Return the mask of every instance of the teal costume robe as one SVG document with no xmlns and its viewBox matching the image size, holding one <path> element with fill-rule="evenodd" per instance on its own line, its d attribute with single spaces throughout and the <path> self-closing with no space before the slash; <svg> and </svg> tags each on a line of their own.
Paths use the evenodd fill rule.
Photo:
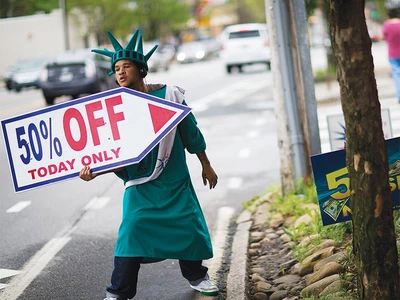
<svg viewBox="0 0 400 300">
<path fill-rule="evenodd" d="M 115 251 L 115 256 L 122 257 L 145 257 L 144 261 L 155 261 L 165 259 L 201 260 L 213 257 L 211 241 L 205 219 L 192 184 L 185 156 L 185 148 L 190 153 L 198 153 L 204 151 L 206 147 L 205 141 L 198 127 L 194 117 L 191 113 L 178 124 L 172 151 L 169 160 L 160 176 L 155 180 L 126 188 L 123 200 L 123 209 L 122 222 L 120 226 Z M 125 182 L 134 179 L 149 176 L 157 165 L 158 144 L 140 163 L 127 166 L 121 171 L 115 173 Z M 149 93 L 155 96 L 165 98 L 166 86 Z"/>
</svg>

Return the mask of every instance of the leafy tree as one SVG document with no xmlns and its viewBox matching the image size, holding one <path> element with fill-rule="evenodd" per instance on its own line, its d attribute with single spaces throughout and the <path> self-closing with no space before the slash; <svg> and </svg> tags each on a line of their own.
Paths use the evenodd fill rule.
<svg viewBox="0 0 400 300">
<path fill-rule="evenodd" d="M 123 40 L 137 28 L 141 28 L 146 39 L 154 39 L 159 38 L 170 33 L 175 29 L 184 24 L 190 18 L 189 9 L 186 3 L 172 0 L 154 0 L 150 1 L 142 0 L 133 1 L 125 0 L 118 1 L 110 0 L 68 0 L 68 9 L 70 14 L 74 16 L 77 21 L 81 20 L 81 24 L 87 24 L 87 30 L 85 34 L 87 36 L 91 33 L 95 33 L 99 45 L 109 42 L 106 34 L 106 30 L 110 30 L 114 36 L 122 38 Z M 79 10 L 73 10 L 74 8 Z"/>
<path fill-rule="evenodd" d="M 135 3 L 135 8 L 132 13 L 132 19 L 135 20 L 137 27 L 141 27 L 147 39 L 154 39 L 162 37 L 182 28 L 186 27 L 186 23 L 192 15 L 189 5 L 185 1 L 167 0 L 155 0 L 151 1 L 145 0 L 137 0 Z"/>
<path fill-rule="evenodd" d="M 36 13 L 40 11 L 48 13 L 55 9 L 59 7 L 59 1 L 57 0 L 0 0 L 0 18 L 15 17 L 20 16 L 31 15 Z"/>
<path fill-rule="evenodd" d="M 364 6 L 365 0 L 330 0 L 330 29 L 332 42 L 337 69 L 337 77 L 340 85 L 342 106 L 346 127 L 346 165 L 349 172 L 353 230 L 353 244 L 357 273 L 357 279 L 359 299 L 393 300 L 400 299 L 400 279 L 395 235 L 392 203 L 388 172 L 388 161 L 385 142 L 383 136 L 380 106 L 374 73 L 373 60 L 371 53 L 371 44 L 364 16 Z"/>
</svg>

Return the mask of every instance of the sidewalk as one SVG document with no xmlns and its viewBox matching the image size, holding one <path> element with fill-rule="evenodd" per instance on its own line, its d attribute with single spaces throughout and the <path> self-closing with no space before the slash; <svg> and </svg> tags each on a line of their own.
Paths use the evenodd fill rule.
<svg viewBox="0 0 400 300">
<path fill-rule="evenodd" d="M 231 300 L 249 300 L 248 295 L 246 293 L 246 287 L 249 280 L 247 270 L 249 238 L 250 236 L 250 229 L 253 224 L 253 215 L 245 209 L 239 216 L 236 221 L 237 227 L 233 239 L 231 253 L 231 265 L 227 280 L 227 295 L 226 299 Z M 389 65 L 383 62 L 384 58 L 380 57 L 380 61 L 375 61 L 375 74 L 377 85 L 379 98 L 381 102 L 388 100 L 392 101 L 396 100 L 394 83 L 391 77 Z M 321 104 L 325 102 L 336 102 L 340 105 L 340 88 L 338 83 L 335 79 L 331 81 L 319 82 L 315 84 L 315 95 L 317 102 Z"/>
</svg>

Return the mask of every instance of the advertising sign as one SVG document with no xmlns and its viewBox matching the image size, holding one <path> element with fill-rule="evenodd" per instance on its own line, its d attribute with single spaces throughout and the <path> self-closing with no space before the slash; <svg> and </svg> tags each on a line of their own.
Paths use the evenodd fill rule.
<svg viewBox="0 0 400 300">
<path fill-rule="evenodd" d="M 329 137 L 330 145 L 332 151 L 342 149 L 344 148 L 345 140 L 345 123 L 343 114 L 337 114 L 333 115 L 327 116 L 327 121 Z M 390 115 L 389 109 L 381 109 L 382 127 L 383 132 L 385 140 L 392 137 L 392 131 Z"/>
<path fill-rule="evenodd" d="M 311 156 L 311 160 L 318 199 L 323 225 L 327 225 L 344 221 L 351 220 L 350 191 L 350 181 L 346 164 L 346 153 L 344 149 L 327 153 Z M 389 169 L 389 182 L 392 194 L 392 203 L 394 209 L 400 209 L 400 137 L 390 139 L 386 140 Z"/>
<path fill-rule="evenodd" d="M 1 121 L 4 138 L 15 191 L 19 192 L 78 176 L 82 166 L 91 166 L 93 172 L 103 171 L 130 164 L 137 163 L 148 153 L 191 111 L 189 107 L 122 87 L 59 104 Z"/>
</svg>

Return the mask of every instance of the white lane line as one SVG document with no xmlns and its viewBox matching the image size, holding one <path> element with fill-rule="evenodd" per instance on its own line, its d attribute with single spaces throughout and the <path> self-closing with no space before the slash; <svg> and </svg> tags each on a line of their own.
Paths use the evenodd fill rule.
<svg viewBox="0 0 400 300">
<path fill-rule="evenodd" d="M 96 197 L 94 198 L 88 202 L 88 203 L 84 208 L 84 210 L 95 210 L 104 208 L 110 200 L 112 198 L 108 197 Z"/>
<path fill-rule="evenodd" d="M 247 133 L 247 137 L 252 138 L 256 138 L 260 136 L 260 131 L 256 130 L 252 130 Z"/>
<path fill-rule="evenodd" d="M 234 213 L 234 208 L 230 207 L 221 207 L 218 211 L 218 218 L 216 230 L 214 232 L 212 240 L 214 256 L 211 260 L 204 262 L 208 269 L 208 274 L 212 280 L 217 280 L 217 271 L 221 268 L 224 251 L 226 247 L 227 243 L 227 239 L 229 235 L 229 226 L 230 222 L 233 217 Z"/>
<path fill-rule="evenodd" d="M 251 149 L 249 148 L 244 148 L 240 150 L 238 154 L 238 157 L 242 159 L 244 159 L 250 157 L 251 153 Z"/>
<path fill-rule="evenodd" d="M 7 269 L 0 269 L 0 280 L 6 278 L 14 276 L 20 273 L 20 271 Z M 6 284 L 0 284 L 0 290 L 3 289 L 9 285 Z"/>
<path fill-rule="evenodd" d="M 233 178 L 229 178 L 228 184 L 228 188 L 233 189 L 238 189 L 242 186 L 243 180 L 243 178 L 239 177 L 231 177 Z"/>
<path fill-rule="evenodd" d="M 248 81 L 237 82 L 221 89 L 215 92 L 197 100 L 190 105 L 194 110 L 195 112 L 204 111 L 209 108 L 209 104 L 214 102 L 224 106 L 230 105 L 238 100 L 243 98 L 247 95 L 259 90 L 264 87 L 259 85 L 252 83 L 251 80 L 246 80 Z"/>
<path fill-rule="evenodd" d="M 259 118 L 254 121 L 254 125 L 258 126 L 262 126 L 262 125 L 266 124 L 267 120 L 264 118 Z"/>
<path fill-rule="evenodd" d="M 57 238 L 52 239 L 31 258 L 23 268 L 20 273 L 13 278 L 8 284 L 8 285 L 2 292 L 1 296 L 8 300 L 16 300 L 30 284 L 46 266 L 55 256 L 71 239 L 70 235 L 76 228 L 76 226 L 66 232 L 61 236 Z"/>
<path fill-rule="evenodd" d="M 19 202 L 13 206 L 6 210 L 6 213 L 16 213 L 21 211 L 30 205 L 31 205 L 31 201 L 21 201 Z"/>
</svg>

